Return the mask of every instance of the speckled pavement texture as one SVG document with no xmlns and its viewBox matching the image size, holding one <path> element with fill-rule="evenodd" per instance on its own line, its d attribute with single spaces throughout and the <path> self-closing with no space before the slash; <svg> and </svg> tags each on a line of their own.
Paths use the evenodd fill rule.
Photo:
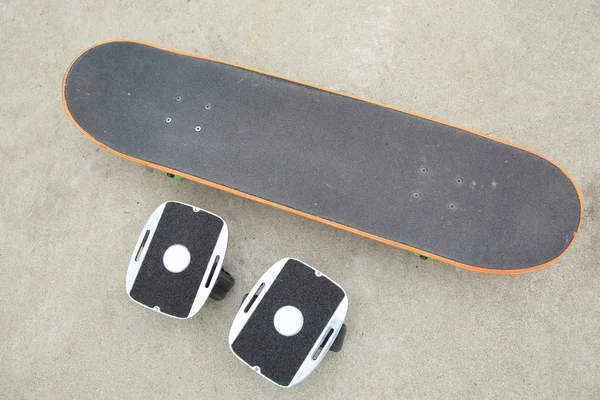
<svg viewBox="0 0 600 400">
<path fill-rule="evenodd" d="M 484 3 L 470 0 L 413 2 L 379 1 L 366 5 L 354 2 L 212 1 L 4 1 L 0 3 L 0 208 L 0 391 L 6 399 L 171 398 L 348 399 L 352 398 L 505 399 L 600 399 L 600 224 L 600 151 L 598 121 L 600 117 L 600 7 L 597 1 L 550 3 L 543 1 Z M 582 228 L 570 252 L 549 268 L 519 276 L 484 275 L 413 257 L 410 253 L 189 181 L 177 181 L 104 151 L 76 130 L 60 104 L 62 77 L 70 62 L 86 47 L 111 39 L 135 39 L 227 61 L 355 95 L 464 126 L 542 153 L 566 168 L 582 189 L 585 205 Z M 241 297 L 272 263 L 290 255 L 319 268 L 342 285 L 349 294 L 348 332 L 343 352 L 328 355 L 315 374 L 298 387 L 286 391 L 263 380 L 234 357 L 227 346 L 227 333 Z M 224 265 L 238 280 L 226 301 L 208 303 L 195 318 L 183 322 L 153 313 L 131 302 L 125 292 L 125 271 L 140 229 L 155 207 L 169 199 L 196 205 L 222 216 L 230 227 L 230 242 Z"/>
</svg>

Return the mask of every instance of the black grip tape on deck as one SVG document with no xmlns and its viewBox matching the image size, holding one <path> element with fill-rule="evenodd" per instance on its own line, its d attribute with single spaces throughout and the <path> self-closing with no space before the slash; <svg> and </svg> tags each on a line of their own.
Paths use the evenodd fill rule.
<svg viewBox="0 0 600 400">
<path fill-rule="evenodd" d="M 344 297 L 344 293 L 341 288 L 325 277 L 317 277 L 314 270 L 295 260 L 289 260 L 263 298 L 232 345 L 232 350 L 250 366 L 259 366 L 263 375 L 283 386 L 288 386 Z M 289 304 L 300 310 L 304 318 L 304 326 L 295 336 L 287 337 L 278 333 L 274 325 L 274 316 L 279 309 Z"/>
<path fill-rule="evenodd" d="M 183 318 L 188 316 L 206 269 L 210 267 L 209 262 L 220 233 L 223 227 L 223 221 L 216 216 L 202 211 L 194 212 L 192 207 L 169 201 L 166 205 L 130 293 L 133 299 L 151 308 L 158 306 L 163 313 Z M 167 270 L 163 263 L 163 256 L 168 247 L 179 243 L 187 248 L 191 256 L 190 263 L 186 269 L 178 273 L 174 273 Z"/>
<path fill-rule="evenodd" d="M 515 270 L 541 265 L 561 255 L 573 239 L 580 222 L 580 202 L 574 183 L 556 166 L 541 157 L 467 131 L 396 110 L 237 67 L 178 54 L 138 43 L 114 42 L 93 47 L 76 60 L 66 77 L 65 100 L 73 119 L 96 140 L 126 155 L 166 167 L 386 239 L 413 247 L 467 265 L 500 270 Z"/>
</svg>

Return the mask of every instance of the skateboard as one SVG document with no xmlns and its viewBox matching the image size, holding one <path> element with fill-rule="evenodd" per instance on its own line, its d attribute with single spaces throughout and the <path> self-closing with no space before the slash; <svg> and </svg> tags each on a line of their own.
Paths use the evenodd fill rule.
<svg viewBox="0 0 600 400">
<path fill-rule="evenodd" d="M 477 132 L 381 104 L 217 60 L 174 51 L 154 45 L 130 41 L 115 41 L 98 44 L 82 52 L 69 66 L 63 81 L 62 94 L 65 110 L 76 127 L 97 144 L 126 159 L 300 215 L 431 258 L 474 271 L 504 274 L 524 273 L 555 263 L 570 247 L 580 227 L 583 202 L 578 186 L 563 168 L 539 154 Z"/>
<path fill-rule="evenodd" d="M 348 297 L 342 287 L 315 268 L 297 259 L 285 258 L 272 265 L 256 283 L 249 293 L 245 295 L 232 324 L 229 334 L 229 345 L 232 352 L 245 364 L 263 377 L 281 387 L 292 387 L 304 381 L 317 367 L 329 350 L 336 352 L 341 350 L 346 332 L 344 321 L 348 308 Z"/>
<path fill-rule="evenodd" d="M 187 319 L 196 315 L 209 297 L 215 300 L 222 300 L 235 284 L 235 278 L 222 268 L 228 240 L 228 228 L 226 223 L 217 215 L 185 203 L 170 201 L 162 204 L 153 212 L 141 231 L 130 259 L 126 277 L 126 292 L 133 301 L 157 312 L 178 319 Z"/>
<path fill-rule="evenodd" d="M 244 363 L 257 373 L 276 385 L 288 388 L 303 382 L 318 366 L 329 350 L 337 352 L 342 349 L 346 331 L 345 319 L 348 308 L 348 297 L 343 289 L 319 270 L 297 259 L 285 258 L 270 267 L 243 298 L 231 327 L 229 335 L 230 350 Z M 235 284 L 235 279 L 223 267 L 228 238 L 228 226 L 220 216 L 195 206 L 170 200 L 158 206 L 144 225 L 132 253 L 126 276 L 126 291 L 133 301 L 158 313 L 179 319 L 188 319 L 197 314 L 208 299 L 222 300 Z"/>
</svg>

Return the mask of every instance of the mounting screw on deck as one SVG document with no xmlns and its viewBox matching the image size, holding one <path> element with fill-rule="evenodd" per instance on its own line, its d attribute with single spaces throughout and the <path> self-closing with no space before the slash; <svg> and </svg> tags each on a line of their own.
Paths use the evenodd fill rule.
<svg viewBox="0 0 600 400">
<path fill-rule="evenodd" d="M 202 128 L 200 127 L 202 126 L 196 126 L 195 129 L 196 132 L 200 132 Z"/>
</svg>

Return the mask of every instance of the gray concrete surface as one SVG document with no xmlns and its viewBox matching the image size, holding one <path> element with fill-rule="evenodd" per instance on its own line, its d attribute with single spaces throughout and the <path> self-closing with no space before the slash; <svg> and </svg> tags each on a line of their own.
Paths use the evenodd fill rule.
<svg viewBox="0 0 600 400">
<path fill-rule="evenodd" d="M 598 133 L 600 89 L 600 9 L 598 1 L 549 2 L 512 0 L 487 4 L 475 0 L 414 2 L 380 1 L 367 5 L 337 1 L 320 4 L 259 0 L 226 4 L 220 1 L 1 1 L 0 6 L 0 266 L 0 392 L 5 399 L 166 398 L 278 398 L 600 399 L 600 311 L 599 246 L 600 171 Z M 437 262 L 424 262 L 405 252 L 191 182 L 169 180 L 159 173 L 121 159 L 101 149 L 78 132 L 65 115 L 60 98 L 62 76 L 73 57 L 95 42 L 119 38 L 137 39 L 230 61 L 378 101 L 472 128 L 544 153 L 568 169 L 583 190 L 586 208 L 582 229 L 569 254 L 548 269 L 520 276 L 489 276 L 462 270 Z M 263 380 L 229 354 L 226 336 L 239 299 L 266 267 L 283 256 L 295 256 L 317 266 L 344 285 L 351 297 L 345 351 L 328 356 L 314 375 L 297 388 L 285 392 Z M 153 209 L 168 198 L 188 202 L 216 212 L 229 221 L 231 236 L 226 266 L 239 280 L 228 301 L 210 303 L 191 321 L 175 321 L 132 304 L 124 292 L 125 269 L 139 230 Z"/>
</svg>

